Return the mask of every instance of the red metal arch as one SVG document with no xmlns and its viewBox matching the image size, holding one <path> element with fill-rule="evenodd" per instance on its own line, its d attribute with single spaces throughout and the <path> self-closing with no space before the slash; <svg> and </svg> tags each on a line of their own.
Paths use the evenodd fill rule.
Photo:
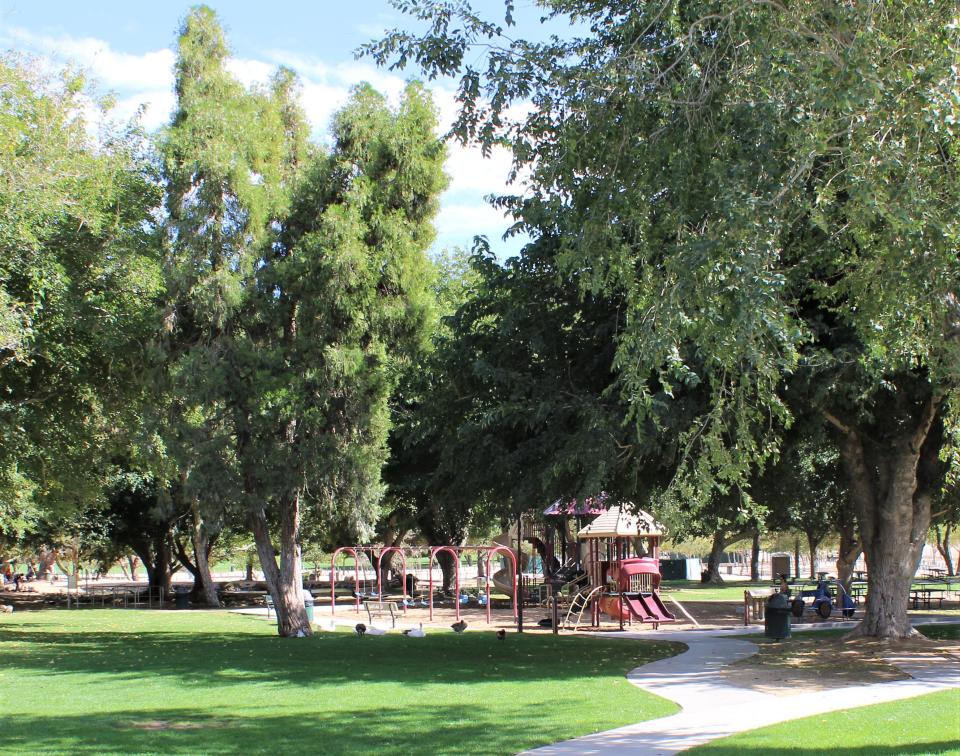
<svg viewBox="0 0 960 756">
<path fill-rule="evenodd" d="M 381 561 L 384 555 L 391 552 L 396 552 L 400 554 L 402 565 L 402 595 L 407 598 L 406 589 L 407 584 L 406 577 L 407 573 L 406 566 L 406 556 L 403 547 L 395 546 L 382 548 L 377 555 L 376 564 L 378 594 L 383 601 L 382 576 Z M 402 610 L 405 615 L 407 608 L 405 600 L 402 604 Z"/>
<path fill-rule="evenodd" d="M 502 553 L 509 556 L 513 572 L 512 585 L 513 583 L 512 600 L 513 614 L 515 621 L 518 617 L 517 601 L 518 597 L 518 569 L 516 556 L 511 548 L 502 545 L 498 545 L 487 549 L 486 556 L 485 570 L 486 586 L 486 617 L 488 625 L 491 621 L 490 584 L 491 584 L 490 561 L 492 556 L 498 553 Z"/>
<path fill-rule="evenodd" d="M 447 552 L 454 558 L 455 572 L 455 594 L 456 592 L 455 606 L 456 620 L 460 622 L 460 603 L 459 599 L 460 589 L 460 556 L 459 549 L 451 546 L 430 547 L 430 560 L 428 565 L 429 575 L 429 620 L 433 621 L 433 575 L 432 568 L 434 559 L 436 555 L 442 552 Z"/>
<path fill-rule="evenodd" d="M 335 615 L 336 600 L 335 593 L 335 577 L 336 559 L 341 552 L 349 552 L 354 556 L 355 564 L 355 587 L 354 591 L 355 599 L 355 610 L 358 614 L 360 610 L 360 600 L 359 557 L 357 549 L 353 547 L 339 547 L 333 553 L 331 561 L 331 614 Z"/>
</svg>

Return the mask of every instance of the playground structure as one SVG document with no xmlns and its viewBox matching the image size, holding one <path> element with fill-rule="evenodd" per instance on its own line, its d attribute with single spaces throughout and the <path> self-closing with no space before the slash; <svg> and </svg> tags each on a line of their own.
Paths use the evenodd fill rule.
<svg viewBox="0 0 960 756">
<path fill-rule="evenodd" d="M 589 595 L 594 596 L 590 604 L 592 625 L 599 625 L 601 611 L 619 621 L 622 629 L 624 620 L 651 624 L 656 629 L 661 624 L 675 621 L 674 615 L 666 609 L 660 597 L 659 543 L 664 529 L 647 513 L 641 510 L 629 514 L 620 506 L 614 506 L 580 531 L 577 536 L 587 544 L 586 566 L 589 577 Z"/>
<path fill-rule="evenodd" d="M 436 597 L 434 568 L 444 556 L 453 572 L 452 594 L 457 622 L 461 617 L 461 605 L 472 598 L 462 593 L 462 560 L 475 556 L 478 569 L 476 602 L 486 609 L 486 622 L 491 623 L 491 603 L 494 591 L 510 598 L 513 619 L 520 623 L 525 600 L 544 607 L 559 601 L 570 604 L 563 627 L 577 629 L 587 613 L 591 627 L 599 627 L 603 613 L 621 624 L 637 621 L 654 626 L 675 621 L 674 615 L 666 609 L 660 597 L 659 545 L 664 529 L 647 513 L 625 505 L 610 506 L 606 494 L 580 500 L 557 500 L 539 516 L 525 515 L 493 540 L 493 545 L 412 547 L 348 546 L 337 549 L 332 557 L 330 593 L 331 615 L 337 614 L 336 588 L 337 560 L 343 555 L 353 556 L 353 600 L 355 612 L 360 613 L 363 600 L 384 601 L 386 588 L 392 585 L 400 591 L 392 597 L 404 614 L 412 606 L 427 608 L 432 622 Z M 418 591 L 408 564 L 411 557 L 421 561 L 426 557 L 428 591 Z M 376 579 L 368 580 L 359 567 L 363 558 L 369 559 Z M 494 573 L 494 559 L 503 559 L 503 566 Z M 529 544 L 532 554 L 524 553 L 523 544 Z M 366 590 L 366 583 L 375 583 L 375 590 Z"/>
</svg>

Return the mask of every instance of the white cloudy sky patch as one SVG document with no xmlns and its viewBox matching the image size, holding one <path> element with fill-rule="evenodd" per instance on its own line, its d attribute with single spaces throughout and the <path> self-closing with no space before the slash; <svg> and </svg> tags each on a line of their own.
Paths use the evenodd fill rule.
<svg viewBox="0 0 960 756">
<path fill-rule="evenodd" d="M 137 54 L 115 50 L 108 41 L 89 37 L 41 34 L 16 26 L 0 31 L 0 46 L 37 56 L 44 64 L 59 66 L 71 64 L 87 72 L 97 89 L 114 95 L 116 104 L 109 118 L 127 122 L 143 107 L 141 122 L 147 130 L 155 130 L 167 122 L 175 104 L 173 92 L 174 52 L 170 49 L 159 49 Z M 517 252 L 522 242 L 515 239 L 505 244 L 498 241 L 511 223 L 485 201 L 487 194 L 517 193 L 522 187 L 506 185 L 510 164 L 509 154 L 501 149 L 485 159 L 477 147 L 464 147 L 451 140 L 448 144 L 447 172 L 451 182 L 441 201 L 441 209 L 436 222 L 438 234 L 434 249 L 455 246 L 469 248 L 475 235 L 486 235 L 501 258 Z M 405 79 L 363 61 L 331 62 L 273 48 L 262 53 L 262 57 L 232 57 L 228 64 L 230 72 L 246 86 L 266 83 L 280 64 L 295 70 L 302 82 L 301 102 L 316 139 L 327 141 L 331 116 L 346 103 L 351 87 L 362 81 L 368 82 L 395 104 L 405 85 Z M 456 113 L 455 93 L 442 87 L 432 87 L 441 122 L 440 133 L 448 129 Z"/>
</svg>

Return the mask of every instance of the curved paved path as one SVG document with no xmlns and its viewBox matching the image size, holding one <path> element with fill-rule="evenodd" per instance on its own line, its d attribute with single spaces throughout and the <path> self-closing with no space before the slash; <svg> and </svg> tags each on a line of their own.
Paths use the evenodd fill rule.
<svg viewBox="0 0 960 756">
<path fill-rule="evenodd" d="M 677 714 L 546 746 L 529 752 L 545 756 L 551 754 L 590 754 L 610 752 L 648 756 L 673 754 L 720 737 L 792 719 L 843 709 L 900 699 L 960 686 L 960 660 L 927 660 L 897 659 L 892 661 L 913 679 L 840 688 L 781 697 L 727 684 L 715 674 L 720 668 L 756 652 L 758 646 L 747 641 L 730 639 L 730 635 L 744 632 L 723 633 L 697 631 L 618 634 L 625 639 L 650 639 L 678 641 L 688 645 L 689 650 L 675 657 L 660 660 L 631 671 L 627 678 L 640 688 L 678 703 L 684 709 Z M 784 716 L 784 708 L 789 708 L 789 717 Z"/>
</svg>

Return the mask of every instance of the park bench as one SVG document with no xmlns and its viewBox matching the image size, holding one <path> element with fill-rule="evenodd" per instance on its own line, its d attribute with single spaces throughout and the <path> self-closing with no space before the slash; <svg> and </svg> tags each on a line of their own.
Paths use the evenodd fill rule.
<svg viewBox="0 0 960 756">
<path fill-rule="evenodd" d="M 370 624 L 373 625 L 375 619 L 383 619 L 389 616 L 391 621 L 391 627 L 396 627 L 396 618 L 399 611 L 398 604 L 392 601 L 383 602 L 379 601 L 366 601 L 364 603 Z"/>
</svg>

